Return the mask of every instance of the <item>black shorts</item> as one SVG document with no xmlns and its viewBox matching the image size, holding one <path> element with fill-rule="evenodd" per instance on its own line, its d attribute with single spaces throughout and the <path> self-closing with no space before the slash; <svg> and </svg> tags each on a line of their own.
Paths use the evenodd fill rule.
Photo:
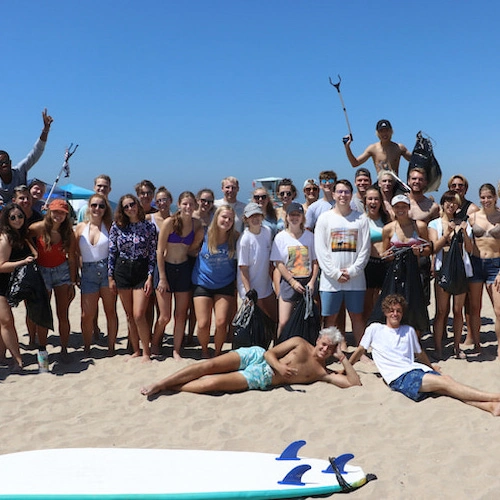
<svg viewBox="0 0 500 500">
<path fill-rule="evenodd" d="M 174 264 L 165 262 L 165 271 L 169 289 L 166 291 L 170 293 L 181 292 L 189 292 L 192 288 L 191 276 L 192 272 L 192 266 L 191 261 L 187 260 L 178 264 Z M 159 280 L 159 274 L 157 269 L 155 266 L 154 283 L 154 287 L 157 288 Z"/>
<path fill-rule="evenodd" d="M 113 276 L 115 280 L 118 289 L 138 289 L 143 288 L 148 277 L 148 259 L 142 259 L 130 260 L 128 259 L 118 258 L 116 262 Z"/>
<path fill-rule="evenodd" d="M 366 286 L 367 289 L 381 289 L 385 279 L 387 271 L 387 262 L 377 257 L 370 257 L 364 271 L 365 272 Z"/>
<path fill-rule="evenodd" d="M 211 289 L 204 287 L 200 285 L 195 285 L 193 293 L 193 297 L 206 297 L 213 298 L 217 295 L 234 296 L 236 289 L 235 282 L 231 282 L 231 283 L 223 287 L 216 289 Z"/>
<path fill-rule="evenodd" d="M 298 301 L 303 295 L 302 293 L 296 292 L 286 280 L 282 277 L 280 281 L 280 292 L 279 296 L 281 297 L 283 301 L 287 302 L 291 302 L 293 303 Z M 305 277 L 293 278 L 297 281 L 305 288 L 307 284 L 310 280 L 310 275 L 309 277 Z M 317 283 L 316 281 L 314 293 L 315 291 L 316 293 Z"/>
</svg>

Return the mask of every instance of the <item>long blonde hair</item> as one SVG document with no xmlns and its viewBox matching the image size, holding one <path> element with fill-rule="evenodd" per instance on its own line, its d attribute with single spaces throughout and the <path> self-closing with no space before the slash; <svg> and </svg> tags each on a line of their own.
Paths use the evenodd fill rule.
<svg viewBox="0 0 500 500">
<path fill-rule="evenodd" d="M 234 220 L 236 216 L 234 209 L 228 205 L 220 205 L 217 209 L 207 231 L 207 239 L 209 252 L 213 254 L 217 253 L 218 239 L 218 227 L 217 222 L 219 214 L 223 211 L 230 211 L 233 215 L 233 224 L 231 228 L 227 233 L 228 254 L 231 259 L 234 258 L 236 250 L 236 242 L 239 235 L 234 226 Z"/>
</svg>

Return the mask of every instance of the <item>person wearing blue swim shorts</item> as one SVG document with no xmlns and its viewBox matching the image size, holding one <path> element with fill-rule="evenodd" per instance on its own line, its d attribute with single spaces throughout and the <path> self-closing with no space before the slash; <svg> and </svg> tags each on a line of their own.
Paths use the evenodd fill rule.
<svg viewBox="0 0 500 500">
<path fill-rule="evenodd" d="M 162 391 L 179 391 L 197 393 L 232 392 L 240 392 L 253 389 L 264 390 L 278 386 L 292 384 L 308 384 L 318 381 L 323 381 L 344 389 L 361 383 L 358 375 L 340 348 L 343 337 L 335 327 L 322 329 L 314 346 L 300 337 L 293 337 L 267 351 L 257 346 L 241 348 L 211 359 L 191 364 L 158 382 L 142 388 L 141 393 L 146 396 L 151 396 Z M 327 361 L 332 355 L 342 364 L 342 370 L 338 372 L 327 369 Z"/>
<path fill-rule="evenodd" d="M 432 393 L 451 397 L 491 413 L 495 416 L 500 416 L 500 394 L 486 392 L 461 384 L 449 376 L 441 374 L 438 366 L 431 364 L 426 354 L 421 348 L 415 330 L 411 327 L 401 323 L 406 305 L 406 300 L 401 295 L 393 294 L 387 296 L 382 303 L 382 310 L 386 318 L 386 323 L 373 323 L 366 329 L 359 346 L 353 353 L 349 361 L 354 365 L 371 346 L 373 359 L 383 379 L 392 390 L 400 392 L 414 401 L 419 401 Z"/>
</svg>

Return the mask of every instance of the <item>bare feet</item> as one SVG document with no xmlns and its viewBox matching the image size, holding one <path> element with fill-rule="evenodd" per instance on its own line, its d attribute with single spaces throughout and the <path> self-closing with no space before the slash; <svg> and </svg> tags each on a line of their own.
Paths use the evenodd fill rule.
<svg viewBox="0 0 500 500">
<path fill-rule="evenodd" d="M 174 350 L 173 353 L 173 359 L 177 361 L 183 360 L 182 359 L 182 357 L 178 351 Z"/>
<path fill-rule="evenodd" d="M 145 396 L 149 396 L 157 393 L 161 391 L 161 389 L 157 384 L 153 384 L 151 385 L 142 387 L 140 390 L 141 394 Z"/>
</svg>

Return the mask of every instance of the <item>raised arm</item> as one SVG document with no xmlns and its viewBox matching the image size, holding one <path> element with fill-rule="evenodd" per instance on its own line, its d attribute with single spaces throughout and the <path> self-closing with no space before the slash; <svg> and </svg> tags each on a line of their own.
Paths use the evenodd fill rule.
<svg viewBox="0 0 500 500">
<path fill-rule="evenodd" d="M 41 133 L 40 138 L 41 141 L 46 142 L 48 138 L 48 134 L 50 130 L 51 125 L 53 121 L 53 118 L 49 115 L 47 114 L 47 110 L 46 107 L 42 113 L 42 117 L 44 126 Z"/>
<path fill-rule="evenodd" d="M 352 142 L 352 138 L 349 136 L 348 140 L 344 143 L 347 157 L 353 168 L 355 168 L 366 162 L 369 158 L 373 156 L 371 149 L 371 145 L 367 147 L 365 151 L 359 156 L 355 157 L 351 150 L 350 146 Z"/>
</svg>

